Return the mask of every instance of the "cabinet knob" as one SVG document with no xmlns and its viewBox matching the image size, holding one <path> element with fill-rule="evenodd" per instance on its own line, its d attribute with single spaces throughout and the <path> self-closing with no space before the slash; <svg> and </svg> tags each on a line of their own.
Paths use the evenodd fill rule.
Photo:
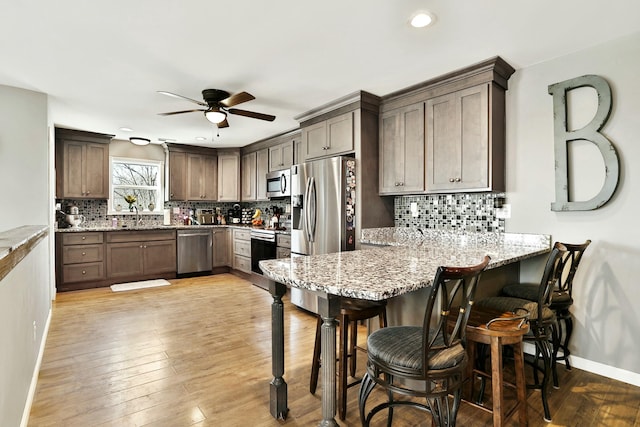
<svg viewBox="0 0 640 427">
<path fill-rule="evenodd" d="M 143 248 L 143 245 L 140 245 L 139 248 Z"/>
<path fill-rule="evenodd" d="M 399 184 L 398 182 L 395 182 L 395 185 L 396 187 L 400 185 Z"/>
<path fill-rule="evenodd" d="M 404 182 L 400 182 L 399 185 L 400 186 L 404 186 Z"/>
<path fill-rule="evenodd" d="M 83 269 L 82 274 L 85 275 L 86 273 L 85 269 L 84 271 Z"/>
<path fill-rule="evenodd" d="M 85 256 L 87 254 L 84 252 L 82 252 L 82 256 Z"/>
<path fill-rule="evenodd" d="M 89 191 L 87 191 L 86 194 L 89 195 L 92 193 Z"/>
<path fill-rule="evenodd" d="M 454 182 L 454 178 L 450 178 L 449 181 L 449 182 L 453 183 Z"/>
<path fill-rule="evenodd" d="M 86 240 L 86 236 L 82 236 L 81 240 L 82 238 L 82 240 Z"/>
<path fill-rule="evenodd" d="M 457 182 L 461 182 L 461 178 L 456 178 L 455 181 Z"/>
</svg>

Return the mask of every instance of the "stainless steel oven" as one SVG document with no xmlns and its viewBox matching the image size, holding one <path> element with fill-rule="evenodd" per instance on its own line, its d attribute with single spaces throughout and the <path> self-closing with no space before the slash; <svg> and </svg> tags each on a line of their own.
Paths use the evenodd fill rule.
<svg viewBox="0 0 640 427">
<path fill-rule="evenodd" d="M 251 229 L 251 268 L 252 272 L 262 275 L 262 271 L 259 267 L 259 261 L 278 258 L 276 257 L 277 248 L 276 235 L 274 230 Z"/>
<path fill-rule="evenodd" d="M 272 198 L 283 198 L 291 196 L 290 179 L 290 169 L 286 169 L 272 172 L 266 174 L 266 189 L 267 197 Z"/>
</svg>

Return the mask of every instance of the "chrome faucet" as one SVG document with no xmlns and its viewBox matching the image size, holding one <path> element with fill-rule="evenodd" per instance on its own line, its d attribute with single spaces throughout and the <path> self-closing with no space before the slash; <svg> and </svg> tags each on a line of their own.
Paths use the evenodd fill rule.
<svg viewBox="0 0 640 427">
<path fill-rule="evenodd" d="M 133 225 L 137 226 L 141 225 L 142 222 L 142 218 L 140 217 L 138 209 L 136 205 L 134 205 L 133 208 L 135 209 L 136 215 L 135 224 Z"/>
</svg>

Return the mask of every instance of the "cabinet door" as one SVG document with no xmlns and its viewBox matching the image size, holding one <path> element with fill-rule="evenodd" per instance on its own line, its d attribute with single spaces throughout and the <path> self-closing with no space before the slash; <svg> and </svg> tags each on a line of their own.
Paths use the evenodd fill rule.
<svg viewBox="0 0 640 427">
<path fill-rule="evenodd" d="M 265 148 L 261 150 L 256 153 L 256 200 L 268 200 L 266 193 L 267 192 L 266 181 L 266 175 L 268 171 L 269 167 L 269 150 Z"/>
<path fill-rule="evenodd" d="M 328 155 L 335 155 L 347 152 L 353 151 L 354 147 L 354 138 L 353 113 L 351 112 L 327 120 L 327 146 L 326 150 Z"/>
<path fill-rule="evenodd" d="M 85 167 L 84 160 L 85 143 L 73 141 L 65 141 L 62 146 L 63 152 L 63 163 L 61 166 L 63 171 L 62 190 L 62 194 L 58 194 L 58 198 L 75 198 L 84 197 L 84 187 L 83 176 Z"/>
<path fill-rule="evenodd" d="M 85 155 L 83 168 L 85 169 L 84 176 L 85 174 L 84 185 L 85 187 L 84 196 L 88 198 L 106 199 L 109 198 L 109 146 L 106 144 L 85 144 Z"/>
<path fill-rule="evenodd" d="M 326 123 L 325 121 L 306 127 L 302 129 L 302 144 L 305 159 L 311 159 L 324 156 L 326 155 L 327 137 L 327 130 Z"/>
<path fill-rule="evenodd" d="M 239 171 L 240 167 L 239 155 L 231 154 L 222 154 L 218 156 L 218 201 L 240 201 L 240 182 Z"/>
<path fill-rule="evenodd" d="M 186 188 L 186 183 L 187 165 L 186 154 L 182 152 L 169 152 L 169 200 L 172 201 L 183 201 L 187 199 Z"/>
<path fill-rule="evenodd" d="M 255 151 L 242 156 L 242 164 L 241 169 L 242 185 L 241 183 L 242 194 L 241 201 L 256 201 L 256 164 L 257 156 Z"/>
<path fill-rule="evenodd" d="M 293 146 L 294 142 L 293 139 L 291 141 L 285 142 L 269 148 L 269 171 L 275 171 L 290 168 L 293 163 Z"/>
<path fill-rule="evenodd" d="M 203 162 L 200 154 L 186 154 L 187 170 L 187 200 L 202 200 L 203 198 L 202 184 L 203 172 Z"/>
<path fill-rule="evenodd" d="M 489 124 L 488 85 L 484 84 L 432 99 L 427 101 L 427 187 L 429 191 L 460 191 L 489 189 Z"/>
<path fill-rule="evenodd" d="M 122 243 L 111 243 L 107 244 L 106 260 L 107 278 L 124 278 L 143 275 L 144 271 L 143 262 L 143 242 L 124 242 Z"/>
<path fill-rule="evenodd" d="M 167 240 L 165 241 L 153 241 L 143 242 L 143 255 L 144 275 L 168 273 L 174 273 L 177 271 L 176 250 L 176 240 Z"/>
<path fill-rule="evenodd" d="M 213 267 L 218 267 L 225 266 L 229 264 L 229 256 L 228 239 L 227 230 L 223 229 L 215 229 L 212 231 L 213 241 L 213 258 L 212 263 Z"/>
<path fill-rule="evenodd" d="M 218 160 L 216 156 L 206 156 L 202 156 L 203 168 L 202 182 L 203 194 L 203 200 L 210 201 L 216 201 L 218 188 L 217 182 L 218 178 L 217 165 Z"/>
<path fill-rule="evenodd" d="M 418 103 L 413 105 L 383 113 L 380 122 L 380 194 L 414 193 L 424 191 L 424 167 L 425 163 L 424 154 L 425 141 L 424 134 L 424 103 Z"/>
</svg>

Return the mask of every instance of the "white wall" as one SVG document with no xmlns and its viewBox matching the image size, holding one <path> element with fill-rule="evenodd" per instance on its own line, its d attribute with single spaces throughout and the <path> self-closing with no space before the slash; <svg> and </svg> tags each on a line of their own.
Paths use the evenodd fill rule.
<svg viewBox="0 0 640 427">
<path fill-rule="evenodd" d="M 0 426 L 19 426 L 24 412 L 28 408 L 38 368 L 38 358 L 44 345 L 45 333 L 51 309 L 51 292 L 53 285 L 51 276 L 52 240 L 52 236 L 44 240 L 0 282 Z M 47 96 L 39 93 L 0 85 L 0 183 L 0 198 L 4 207 L 0 212 L 0 232 L 24 225 L 51 225 L 50 175 L 51 169 L 47 122 Z"/>
<path fill-rule="evenodd" d="M 512 206 L 512 217 L 506 223 L 506 231 L 550 234 L 554 240 L 575 243 L 593 240 L 574 281 L 574 307 L 575 328 L 571 344 L 572 354 L 579 358 L 575 363 L 577 367 L 602 364 L 612 366 L 620 379 L 637 383 L 640 379 L 640 341 L 635 338 L 640 327 L 640 312 L 636 309 L 640 272 L 640 227 L 634 221 L 640 213 L 640 175 L 640 32 L 632 36 L 519 70 L 510 78 L 507 102 L 507 199 Z M 555 199 L 553 109 L 552 97 L 548 93 L 548 85 L 588 74 L 604 77 L 612 87 L 613 105 L 611 116 L 601 132 L 615 145 L 620 159 L 621 169 L 618 189 L 609 203 L 597 210 L 586 211 L 552 212 L 550 206 Z M 603 182 L 604 168 L 602 158 L 592 143 L 583 142 L 572 149 L 575 193 L 579 200 L 587 200 L 599 190 Z M 581 89 L 570 97 L 569 107 L 574 128 L 579 128 L 591 120 L 596 108 L 595 90 Z M 523 266 L 523 274 L 540 279 L 540 264 Z"/>
</svg>

